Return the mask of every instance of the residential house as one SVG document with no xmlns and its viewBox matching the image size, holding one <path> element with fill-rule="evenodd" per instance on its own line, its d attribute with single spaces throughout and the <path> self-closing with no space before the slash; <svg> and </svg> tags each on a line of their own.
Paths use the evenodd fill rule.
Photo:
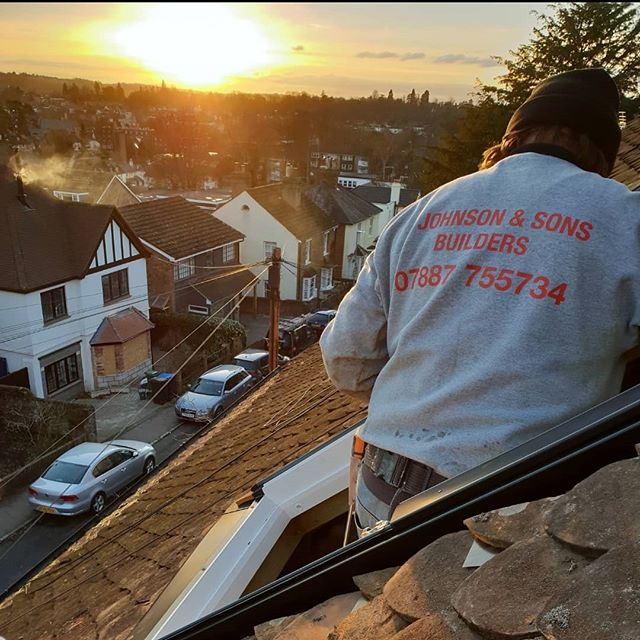
<svg viewBox="0 0 640 640">
<path fill-rule="evenodd" d="M 312 169 L 337 171 L 342 172 L 350 172 L 359 175 L 368 174 L 369 170 L 369 161 L 365 156 L 359 155 L 352 152 L 322 151 L 315 150 L 310 153 L 310 166 Z"/>
<path fill-rule="evenodd" d="M 119 213 L 112 207 L 57 201 L 39 189 L 23 186 L 6 168 L 0 177 L 0 227 L 5 230 L 0 239 L 0 358 L 4 358 L 9 372 L 27 368 L 31 390 L 38 397 L 68 398 L 109 384 L 109 376 L 117 376 L 119 384 L 133 379 L 151 363 L 151 353 L 147 343 L 149 328 L 145 248 Z M 129 323 L 135 318 L 136 335 L 122 333 L 121 358 L 115 358 L 112 366 L 102 365 L 92 358 L 92 340 L 97 339 L 103 322 Z"/>
<path fill-rule="evenodd" d="M 314 304 L 332 289 L 336 278 L 342 278 L 344 257 L 355 250 L 356 230 L 350 244 L 344 230 L 377 213 L 378 209 L 339 187 L 330 187 L 326 184 L 309 187 L 297 179 L 254 188 L 241 193 L 216 211 L 215 216 L 242 232 L 246 238 L 242 248 L 242 258 L 245 263 L 270 260 L 274 247 L 280 247 L 284 263 L 281 273 L 280 300 L 292 302 L 287 312 L 299 312 Z M 267 277 L 265 273 L 262 287 L 257 291 L 260 297 L 267 297 Z"/>
<path fill-rule="evenodd" d="M 390 186 L 374 184 L 359 186 L 354 190 L 355 194 L 378 207 L 383 211 L 380 217 L 380 230 L 403 208 L 417 200 L 420 196 L 420 191 L 413 189 L 407 189 L 403 187 L 401 183 L 393 182 Z"/>
<path fill-rule="evenodd" d="M 239 294 L 252 280 L 253 276 L 249 270 L 239 270 L 240 256 L 240 243 L 245 239 L 243 234 L 180 196 L 160 198 L 118 208 L 121 214 L 149 251 L 148 267 L 150 306 L 155 309 L 197 313 L 205 315 L 216 313 L 222 306 L 231 301 L 237 301 Z M 240 313 L 237 309 L 231 317 L 237 319 Z M 219 315 L 224 315 L 231 310 L 228 306 Z"/>
<path fill-rule="evenodd" d="M 640 191 L 640 117 L 637 117 L 628 124 L 622 131 L 622 137 L 620 147 L 613 170 L 610 177 L 624 184 L 632 191 Z"/>
<path fill-rule="evenodd" d="M 330 248 L 334 242 L 339 257 L 335 276 L 343 280 L 352 281 L 356 279 L 373 244 L 381 229 L 381 208 L 359 197 L 352 189 L 321 183 L 306 190 L 307 197 L 322 210 L 332 215 L 340 225 L 323 238 L 323 246 L 330 254 Z"/>
</svg>

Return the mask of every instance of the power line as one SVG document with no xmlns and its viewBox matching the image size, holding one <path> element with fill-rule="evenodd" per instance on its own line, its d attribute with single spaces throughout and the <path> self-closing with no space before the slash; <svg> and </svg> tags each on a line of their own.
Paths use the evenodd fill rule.
<svg viewBox="0 0 640 640">
<path fill-rule="evenodd" d="M 115 399 L 118 395 L 115 395 L 109 399 L 100 407 L 57 439 L 43 452 L 37 457 L 19 469 L 6 476 L 0 480 L 0 490 L 10 480 L 24 470 L 30 465 L 44 458 L 55 446 L 59 442 L 64 439 L 84 423 L 99 410 L 101 410 L 109 403 Z M 160 362 L 176 349 L 195 333 L 211 320 L 215 316 L 209 316 L 190 333 L 156 361 L 155 365 Z M 265 269 L 260 275 L 255 277 L 251 282 L 240 289 L 235 295 L 241 294 L 243 290 L 254 285 L 258 281 L 260 277 L 267 269 Z M 223 304 L 215 313 L 214 315 L 222 311 L 232 300 L 235 296 L 232 299 Z M 147 403 L 144 407 L 134 414 L 134 418 L 149 404 Z M 131 380 L 125 387 L 130 386 L 135 380 Z"/>
<path fill-rule="evenodd" d="M 69 318 L 38 329 L 37 331 L 27 331 L 19 335 L 15 335 L 8 338 L 0 339 L 0 344 L 20 339 L 29 335 L 35 334 L 50 328 L 55 328 L 69 324 L 104 313 L 105 305 L 104 304 L 80 310 L 80 312 L 95 309 L 100 309 L 97 312 L 78 317 L 74 316 Z M 243 265 L 241 268 L 203 280 L 172 289 L 168 291 L 155 294 L 157 296 L 190 288 L 211 282 L 243 272 L 249 269 Z M 136 302 L 148 299 L 148 294 L 137 298 L 127 298 L 122 300 L 122 306 L 111 309 L 109 315 Z M 19 326 L 23 328 L 30 325 L 42 325 L 42 320 L 38 319 L 27 323 L 21 323 L 11 326 L 10 328 Z M 32 342 L 31 346 L 44 343 L 49 342 L 49 338 L 41 341 Z M 265 263 L 259 262 L 252 266 L 261 265 Z M 69 337 L 77 335 L 73 332 Z M 3 327 L 2 330 L 6 329 L 8 327 Z"/>
<path fill-rule="evenodd" d="M 214 334 L 222 324 L 240 304 L 249 293 L 248 291 L 229 312 L 200 344 L 177 369 L 176 373 L 179 373 Z M 171 379 L 167 379 L 159 388 L 156 392 L 145 404 L 141 409 L 134 414 L 133 419 L 148 406 L 169 383 Z M 89 464 L 88 468 L 92 466 L 96 461 L 107 449 L 110 443 L 106 443 L 102 450 L 96 454 Z M 0 558 L 0 562 L 9 554 L 23 536 L 21 535 Z M 112 440 L 117 440 L 130 426 L 132 422 L 128 422 L 116 435 Z M 30 526 L 28 530 L 32 528 L 43 517 L 44 511 L 34 521 Z M 67 487 L 62 491 L 60 495 L 64 494 L 74 483 L 69 483 Z M 50 508 L 54 503 L 56 498 L 49 504 Z M 268 268 L 267 267 L 260 275 L 265 272 Z"/>
<path fill-rule="evenodd" d="M 128 526 L 113 537 L 109 538 L 92 549 L 75 562 L 64 565 L 64 570 L 47 583 L 35 589 L 33 593 L 43 590 L 72 571 L 83 562 L 90 559 L 99 550 L 111 542 L 114 542 L 146 520 L 188 493 L 209 481 L 216 475 L 273 437 L 292 422 L 301 417 L 338 392 L 335 389 L 318 401 L 309 406 L 276 428 L 268 434 L 197 482 L 184 489 L 158 507 L 147 513 L 136 522 Z M 155 543 L 157 539 L 186 524 L 191 520 L 209 510 L 225 498 L 220 499 L 201 510 L 189 515 L 174 526 L 161 534 L 155 534 L 156 538 L 125 554 L 107 568 L 115 566 L 151 544 Z M 40 606 L 48 604 L 100 574 L 99 572 L 88 576 L 79 583 L 43 602 L 37 605 Z M 299 446 L 293 453 L 297 453 L 333 430 L 333 426 L 316 438 Z M 8 621 L 8 624 L 29 613 L 29 610 Z M 254 479 L 259 479 L 265 471 L 259 471 L 254 475 Z M 285 460 L 292 452 L 286 452 L 279 462 Z M 234 493 L 245 484 L 244 480 L 241 485 L 234 488 Z M 356 416 L 360 409 L 354 412 L 347 417 Z M 226 497 L 233 492 L 229 492 Z"/>
</svg>

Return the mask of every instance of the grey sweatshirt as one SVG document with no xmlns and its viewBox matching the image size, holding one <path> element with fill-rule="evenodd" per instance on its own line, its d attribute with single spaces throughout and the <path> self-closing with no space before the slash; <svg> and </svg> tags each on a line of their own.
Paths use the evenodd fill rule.
<svg viewBox="0 0 640 640">
<path fill-rule="evenodd" d="M 451 477 L 510 449 L 619 392 L 624 369 L 622 354 L 636 344 L 640 319 L 640 193 L 632 193 L 624 185 L 582 170 L 564 159 L 537 153 L 525 153 L 506 158 L 490 169 L 458 179 L 425 196 L 394 218 L 381 234 L 374 252 L 369 255 L 353 289 L 347 294 L 320 341 L 327 373 L 339 389 L 369 398 L 369 413 L 360 435 L 364 441 L 430 465 L 440 474 Z"/>
</svg>

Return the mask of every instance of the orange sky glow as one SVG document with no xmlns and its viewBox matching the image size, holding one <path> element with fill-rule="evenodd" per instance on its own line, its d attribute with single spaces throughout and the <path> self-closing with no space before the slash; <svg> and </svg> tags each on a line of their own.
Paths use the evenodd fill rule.
<svg viewBox="0 0 640 640">
<path fill-rule="evenodd" d="M 489 81 L 504 71 L 491 56 L 504 55 L 527 39 L 535 22 L 531 9 L 544 10 L 545 5 L 520 3 L 366 3 L 228 3 L 28 4 L 4 3 L 0 5 L 0 18 L 4 35 L 0 43 L 0 71 L 20 71 L 67 78 L 80 77 L 104 82 L 165 83 L 181 87 L 210 90 L 276 93 L 307 91 L 342 96 L 370 95 L 374 89 L 384 93 L 392 88 L 397 95 L 427 88 L 438 99 L 465 99 L 478 79 Z"/>
</svg>

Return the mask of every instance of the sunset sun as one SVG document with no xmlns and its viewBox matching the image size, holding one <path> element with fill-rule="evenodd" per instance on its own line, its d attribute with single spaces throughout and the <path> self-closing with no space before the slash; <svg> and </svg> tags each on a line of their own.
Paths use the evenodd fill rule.
<svg viewBox="0 0 640 640">
<path fill-rule="evenodd" d="M 271 44 L 258 24 L 237 16 L 228 7 L 211 4 L 175 4 L 150 6 L 146 17 L 138 21 L 125 25 L 114 32 L 113 39 L 123 55 L 135 60 L 155 72 L 164 79 L 183 85 L 196 87 L 220 84 L 233 75 L 251 72 L 266 67 L 272 60 L 270 49 Z"/>
</svg>

